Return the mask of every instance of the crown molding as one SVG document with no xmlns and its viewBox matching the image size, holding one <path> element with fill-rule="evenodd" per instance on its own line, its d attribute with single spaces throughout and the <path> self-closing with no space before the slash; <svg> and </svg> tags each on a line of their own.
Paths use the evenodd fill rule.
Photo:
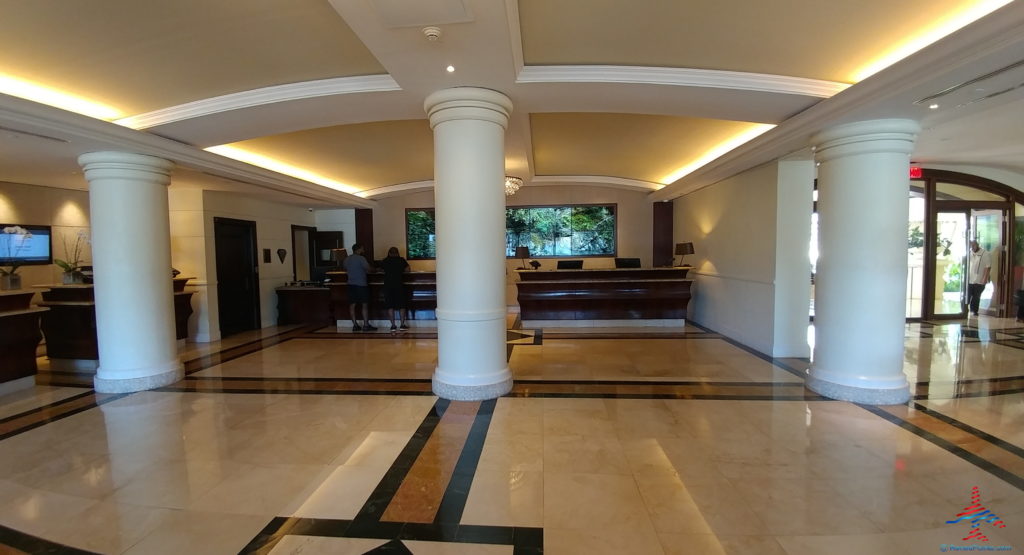
<svg viewBox="0 0 1024 555">
<path fill-rule="evenodd" d="M 397 91 L 402 89 L 390 75 L 372 75 L 370 76 L 344 77 L 285 84 L 234 93 L 195 101 L 117 120 L 113 122 L 126 127 L 140 130 L 176 122 L 234 110 L 277 103 L 318 97 L 349 94 Z"/>
<path fill-rule="evenodd" d="M 65 156 L 108 150 L 156 156 L 199 171 L 251 185 L 342 206 L 373 207 L 375 202 L 208 152 L 180 142 L 97 119 L 11 96 L 0 94 L 0 121 L 6 127 L 65 140 L 69 143 L 63 146 Z"/>
<path fill-rule="evenodd" d="M 863 80 L 836 97 L 820 102 L 783 122 L 777 127 L 735 149 L 664 188 L 649 194 L 650 199 L 655 201 L 670 200 L 691 193 L 752 168 L 811 146 L 810 136 L 828 127 L 856 121 L 886 118 L 914 119 L 912 109 L 926 110 L 912 103 L 921 96 L 913 91 L 924 84 L 940 81 L 944 76 L 967 68 L 968 73 L 988 56 L 997 57 L 1002 53 L 1024 50 L 1024 39 L 1019 31 L 1024 19 L 1024 3 L 1012 3 Z M 887 102 L 896 102 L 902 109 L 893 109 Z"/>
<path fill-rule="evenodd" d="M 516 83 L 618 83 L 717 88 L 754 91 L 828 98 L 848 88 L 850 84 L 828 81 L 777 75 L 701 69 L 657 67 L 597 65 L 567 65 L 563 66 L 525 66 L 519 74 Z"/>
</svg>

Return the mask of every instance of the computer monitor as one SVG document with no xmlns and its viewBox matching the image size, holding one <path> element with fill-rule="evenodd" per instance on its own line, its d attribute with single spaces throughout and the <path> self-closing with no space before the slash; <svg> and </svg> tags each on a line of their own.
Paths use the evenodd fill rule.
<svg viewBox="0 0 1024 555">
<path fill-rule="evenodd" d="M 557 269 L 582 269 L 584 260 L 558 260 L 557 263 Z"/>
<path fill-rule="evenodd" d="M 641 263 L 639 258 L 615 258 L 614 260 L 616 268 L 641 268 Z"/>
</svg>

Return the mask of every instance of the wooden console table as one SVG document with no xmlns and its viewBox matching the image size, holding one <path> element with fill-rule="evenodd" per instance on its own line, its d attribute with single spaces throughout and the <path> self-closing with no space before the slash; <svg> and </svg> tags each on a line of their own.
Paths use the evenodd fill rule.
<svg viewBox="0 0 1024 555">
<path fill-rule="evenodd" d="M 689 268 L 551 270 L 547 271 L 518 270 L 518 298 L 522 320 L 644 320 L 685 320 L 692 280 L 684 278 Z"/>
</svg>

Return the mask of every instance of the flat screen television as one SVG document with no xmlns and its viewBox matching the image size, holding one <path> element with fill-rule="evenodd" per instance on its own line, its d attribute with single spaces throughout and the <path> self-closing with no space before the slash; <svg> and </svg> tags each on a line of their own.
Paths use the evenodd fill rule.
<svg viewBox="0 0 1024 555">
<path fill-rule="evenodd" d="M 558 260 L 557 263 L 557 269 L 582 269 L 584 260 Z"/>
<path fill-rule="evenodd" d="M 615 268 L 641 268 L 641 262 L 639 258 L 614 258 Z"/>
<path fill-rule="evenodd" d="M 44 226 L 17 224 L 0 224 L 0 266 L 9 266 L 13 264 L 22 265 L 43 265 L 52 263 L 52 239 L 50 226 Z M 18 226 L 27 230 L 28 235 L 21 235 L 17 233 L 7 233 L 2 231 L 13 227 Z"/>
</svg>

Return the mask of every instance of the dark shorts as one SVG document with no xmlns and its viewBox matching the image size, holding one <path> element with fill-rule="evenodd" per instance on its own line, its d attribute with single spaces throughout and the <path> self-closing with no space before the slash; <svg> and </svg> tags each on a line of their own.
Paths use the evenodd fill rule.
<svg viewBox="0 0 1024 555">
<path fill-rule="evenodd" d="M 395 287 L 391 286 L 385 286 L 384 291 L 384 300 L 386 308 L 395 309 L 401 309 L 406 308 L 406 299 L 404 287 L 400 286 Z"/>
<path fill-rule="evenodd" d="M 365 304 L 369 302 L 369 286 L 348 285 L 348 302 L 351 304 Z"/>
</svg>

